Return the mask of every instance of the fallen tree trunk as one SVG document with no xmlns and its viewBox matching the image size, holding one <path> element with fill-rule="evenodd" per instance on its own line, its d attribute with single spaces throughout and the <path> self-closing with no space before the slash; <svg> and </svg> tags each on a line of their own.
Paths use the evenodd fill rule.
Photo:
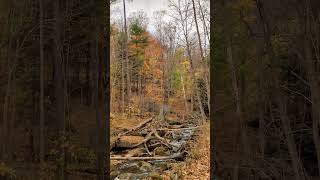
<svg viewBox="0 0 320 180">
<path fill-rule="evenodd" d="M 177 131 L 186 130 L 190 130 L 199 128 L 199 126 L 194 127 L 182 128 L 173 128 L 175 129 L 171 128 L 164 128 L 158 129 L 156 130 L 163 131 Z"/>
<path fill-rule="evenodd" d="M 116 137 L 112 137 L 111 140 L 110 147 L 111 149 L 117 146 L 116 145 L 116 144 L 120 138 L 120 137 L 125 135 L 140 128 L 154 119 L 154 117 L 152 117 L 143 122 L 139 124 L 133 128 L 123 133 L 118 134 Z M 134 146 L 132 147 L 134 147 L 138 146 L 136 145 Z"/>
<path fill-rule="evenodd" d="M 183 157 L 183 153 L 178 153 L 168 156 L 162 156 L 146 157 L 128 157 L 116 156 L 112 156 L 111 155 L 110 160 L 161 160 L 174 159 L 181 158 Z"/>
<path fill-rule="evenodd" d="M 140 128 L 146 124 L 154 119 L 154 117 L 152 117 L 143 122 L 139 124 L 135 127 L 123 133 L 121 133 L 117 136 L 119 137 L 127 134 Z"/>
</svg>

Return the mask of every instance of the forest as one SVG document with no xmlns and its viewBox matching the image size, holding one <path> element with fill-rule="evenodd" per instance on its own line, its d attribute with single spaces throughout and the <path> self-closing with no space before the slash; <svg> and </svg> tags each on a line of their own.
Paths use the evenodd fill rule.
<svg viewBox="0 0 320 180">
<path fill-rule="evenodd" d="M 0 107 L 0 149 L 0 179 L 17 179 L 21 180 L 48 179 L 81 179 L 83 172 L 88 177 L 101 179 L 105 176 L 109 162 L 106 156 L 109 141 L 107 127 L 109 115 L 109 87 L 109 66 L 108 25 L 109 10 L 107 1 L 59 0 L 54 1 L 44 0 L 0 0 L 0 18 L 1 22 L 0 41 Z"/>
<path fill-rule="evenodd" d="M 216 0 L 212 9 L 214 25 L 213 29 L 212 58 L 211 65 L 213 93 L 213 121 L 214 127 L 211 131 L 215 137 L 215 159 L 216 163 L 215 174 L 224 179 L 275 179 L 284 180 L 288 179 L 303 180 L 319 179 L 320 171 L 320 142 L 319 138 L 320 106 L 319 45 L 320 2 L 316 0 L 285 0 L 281 1 L 275 0 Z"/>
<path fill-rule="evenodd" d="M 210 37 L 210 2 L 206 0 L 163 0 L 158 2 L 165 4 L 162 9 L 151 5 L 147 8 L 153 8 L 152 14 L 146 9 L 139 9 L 139 3 L 146 3 L 146 1 L 115 1 L 111 4 L 110 57 L 110 81 L 111 85 L 110 100 L 111 104 L 110 135 L 111 150 L 110 155 L 111 162 L 110 171 L 111 179 L 197 179 L 209 179 L 209 155 L 210 141 L 209 137 L 210 97 L 209 65 L 210 55 L 209 47 Z M 202 149 L 196 147 L 200 145 Z"/>
<path fill-rule="evenodd" d="M 1 30 L 0 35 L 0 115 L 0 179 L 11 180 L 28 180 L 41 179 L 45 180 L 118 179 L 186 179 L 189 175 L 193 179 L 209 179 L 209 132 L 210 95 L 209 72 L 210 9 L 208 0 L 163 0 L 164 9 L 157 10 L 152 17 L 137 8 L 135 13 L 131 11 L 138 1 L 114 0 L 110 1 L 94 0 L 87 1 L 79 0 L 57 1 L 41 0 L 1 0 L 0 5 Z M 115 19 L 110 15 L 110 7 L 120 3 L 119 17 Z M 204 147 L 197 150 L 197 146 Z"/>
<path fill-rule="evenodd" d="M 2 28 L 0 32 L 0 180 L 56 180 L 155 179 L 182 180 L 186 179 L 267 180 L 317 180 L 320 175 L 320 0 L 214 0 L 159 0 L 155 1 L 141 0 L 66 0 L 0 0 L 0 22 Z"/>
</svg>

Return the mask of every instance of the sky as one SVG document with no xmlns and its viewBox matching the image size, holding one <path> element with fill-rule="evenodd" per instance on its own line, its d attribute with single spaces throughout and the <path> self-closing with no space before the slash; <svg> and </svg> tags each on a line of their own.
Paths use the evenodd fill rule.
<svg viewBox="0 0 320 180">
<path fill-rule="evenodd" d="M 126 5 L 127 17 L 129 17 L 131 13 L 136 12 L 140 10 L 144 11 L 147 15 L 149 19 L 148 30 L 149 31 L 154 33 L 155 29 L 152 22 L 153 13 L 156 11 L 168 9 L 168 0 L 130 0 L 126 0 Z M 112 22 L 113 18 L 118 17 L 118 18 L 123 16 L 123 5 L 122 0 L 118 0 L 116 3 L 111 5 L 111 20 Z M 170 18 L 169 17 L 165 17 L 164 21 L 165 20 Z"/>
<path fill-rule="evenodd" d="M 153 18 L 154 16 L 154 12 L 163 10 L 167 10 L 167 12 L 170 8 L 168 7 L 169 3 L 168 0 L 126 0 L 126 12 L 127 18 L 131 16 L 129 15 L 133 13 L 133 12 L 144 11 L 149 19 L 148 24 L 147 31 L 155 35 L 156 33 L 155 23 Z M 121 24 L 117 24 L 123 26 L 123 0 L 117 0 L 116 3 L 112 3 L 111 6 L 111 12 L 110 16 L 111 23 L 115 22 Z M 169 22 L 168 21 L 172 20 L 170 16 L 168 14 L 163 17 L 163 21 Z M 192 26 L 191 29 L 192 33 L 195 34 L 196 30 L 195 26 Z M 181 31 L 179 32 L 178 30 L 178 37 L 182 37 Z M 203 29 L 202 23 L 200 26 L 200 31 L 204 30 Z M 207 0 L 202 0 L 207 2 L 209 1 Z M 205 39 L 208 45 L 207 39 Z"/>
</svg>

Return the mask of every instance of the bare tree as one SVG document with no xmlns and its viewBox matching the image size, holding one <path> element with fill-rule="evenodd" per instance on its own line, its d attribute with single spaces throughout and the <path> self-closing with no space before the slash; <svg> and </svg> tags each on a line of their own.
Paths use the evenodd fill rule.
<svg viewBox="0 0 320 180">
<path fill-rule="evenodd" d="M 123 4 L 124 20 L 124 24 L 125 40 L 125 50 L 126 66 L 127 67 L 126 70 L 127 86 L 127 95 L 128 107 L 130 104 L 131 92 L 131 88 L 130 71 L 130 62 L 128 56 L 128 35 L 127 22 L 126 9 L 126 5 L 125 1 L 127 0 L 123 0 Z"/>
</svg>

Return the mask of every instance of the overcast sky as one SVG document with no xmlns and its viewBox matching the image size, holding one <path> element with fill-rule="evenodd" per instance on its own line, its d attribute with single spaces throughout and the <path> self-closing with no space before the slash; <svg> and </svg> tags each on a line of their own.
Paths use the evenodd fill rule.
<svg viewBox="0 0 320 180">
<path fill-rule="evenodd" d="M 132 0 L 126 0 L 126 5 L 127 17 L 129 17 L 131 13 L 136 12 L 141 10 L 145 12 L 149 19 L 148 31 L 152 32 L 154 31 L 154 27 L 152 21 L 153 13 L 156 11 L 163 10 L 167 10 L 168 8 L 168 0 L 136 0 L 130 1 Z M 123 17 L 123 5 L 122 0 L 118 0 L 117 2 L 111 5 L 111 21 L 112 21 L 116 18 Z"/>
</svg>

